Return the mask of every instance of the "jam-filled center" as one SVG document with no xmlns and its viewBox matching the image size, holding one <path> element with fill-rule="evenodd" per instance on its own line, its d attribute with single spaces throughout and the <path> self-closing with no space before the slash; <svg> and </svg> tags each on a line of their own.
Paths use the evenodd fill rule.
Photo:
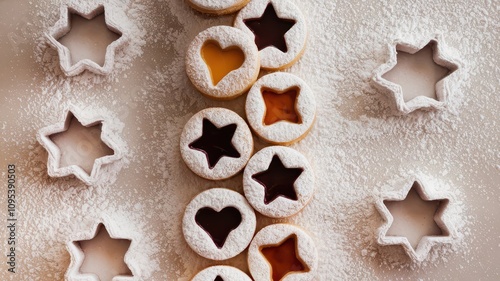
<svg viewBox="0 0 500 281">
<path fill-rule="evenodd" d="M 264 102 L 266 107 L 266 111 L 263 122 L 266 125 L 271 125 L 277 122 L 281 121 L 285 121 L 297 124 L 301 124 L 301 119 L 296 109 L 296 103 L 297 99 L 300 89 L 295 87 L 286 90 L 283 92 L 277 92 L 270 89 L 264 88 L 262 90 L 262 94 Z"/>
<path fill-rule="evenodd" d="M 278 155 L 274 155 L 267 170 L 253 175 L 252 178 L 262 185 L 265 189 L 264 203 L 268 205 L 280 196 L 292 200 L 296 201 L 298 200 L 294 185 L 295 182 L 304 170 L 303 168 L 288 168 L 284 166 Z"/>
<path fill-rule="evenodd" d="M 206 156 L 208 164 L 210 169 L 213 169 L 220 159 L 224 156 L 235 158 L 239 158 L 240 154 L 231 142 L 237 128 L 237 124 L 231 124 L 218 128 L 208 119 L 204 118 L 202 125 L 202 136 L 196 140 L 189 144 L 189 148 L 203 152 Z"/>
<path fill-rule="evenodd" d="M 238 227 L 242 221 L 242 217 L 240 212 L 236 208 L 232 207 L 225 207 L 219 212 L 209 207 L 206 207 L 199 209 L 195 216 L 195 220 L 198 225 L 207 232 L 212 239 L 214 243 L 219 249 L 223 247 L 226 240 L 230 232 Z"/>
<path fill-rule="evenodd" d="M 296 235 L 291 235 L 278 245 L 264 246 L 260 248 L 261 252 L 267 260 L 271 268 L 271 276 L 273 281 L 279 281 L 283 279 L 286 275 L 294 273 L 306 272 L 310 271 L 306 264 L 302 261 L 297 252 L 297 239 Z"/>
<path fill-rule="evenodd" d="M 213 280 L 216 281 L 224 281 L 224 279 L 219 275 Z"/>
<path fill-rule="evenodd" d="M 210 71 L 211 76 L 212 80 L 214 86 L 218 84 L 228 73 L 241 67 L 245 60 L 245 56 L 243 52 L 239 47 L 233 46 L 223 49 L 220 47 L 219 43 L 213 40 L 209 40 L 202 45 L 201 51 L 201 55 L 207 66 Z"/>
<path fill-rule="evenodd" d="M 288 51 L 287 43 L 284 35 L 295 25 L 296 21 L 292 19 L 285 19 L 279 18 L 272 3 L 269 3 L 261 17 L 259 18 L 246 19 L 243 21 L 248 28 L 255 34 L 255 42 L 259 50 L 259 51 L 270 46 L 274 47 L 285 53 Z"/>
</svg>

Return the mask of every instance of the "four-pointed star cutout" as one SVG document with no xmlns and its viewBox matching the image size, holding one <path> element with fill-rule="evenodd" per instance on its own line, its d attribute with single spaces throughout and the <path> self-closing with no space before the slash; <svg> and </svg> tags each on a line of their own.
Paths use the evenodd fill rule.
<svg viewBox="0 0 500 281">
<path fill-rule="evenodd" d="M 263 246 L 260 250 L 262 254 L 266 259 L 271 267 L 272 281 L 279 281 L 289 274 L 305 272 L 308 272 L 309 270 L 308 266 L 304 263 L 298 255 L 297 250 L 297 238 L 294 234 L 284 239 L 279 245 L 271 245 Z"/>
<path fill-rule="evenodd" d="M 278 155 L 274 155 L 267 170 L 252 175 L 252 179 L 260 183 L 265 189 L 264 203 L 268 205 L 280 196 L 284 197 L 291 200 L 298 200 L 296 192 L 294 187 L 294 183 L 304 170 L 303 168 L 288 168 L 284 166 Z"/>
<path fill-rule="evenodd" d="M 197 150 L 202 152 L 206 155 L 208 163 L 210 169 L 213 169 L 220 159 L 224 156 L 235 158 L 239 158 L 241 155 L 231 142 L 237 128 L 237 124 L 230 124 L 220 128 L 216 127 L 211 121 L 204 117 L 202 125 L 202 136 L 193 142 L 189 144 L 189 148 Z"/>
<path fill-rule="evenodd" d="M 279 18 L 271 2 L 269 3 L 261 17 L 259 18 L 248 19 L 244 20 L 245 25 L 255 34 L 255 42 L 259 50 L 259 51 L 269 46 L 273 46 L 285 53 L 289 50 L 288 49 L 285 37 L 286 32 L 292 28 L 295 25 L 296 21 L 291 19 L 285 19 Z"/>
<path fill-rule="evenodd" d="M 396 195 L 384 196 L 383 200 L 377 203 L 377 207 L 385 222 L 379 229 L 378 240 L 379 244 L 384 245 L 402 245 L 409 256 L 413 259 L 420 261 L 424 260 L 433 245 L 440 243 L 448 243 L 452 237 L 450 228 L 444 220 L 443 215 L 449 203 L 449 199 L 444 197 L 431 195 L 422 182 L 417 180 L 410 185 L 404 188 Z"/>
<path fill-rule="evenodd" d="M 286 121 L 292 123 L 299 124 L 301 121 L 300 115 L 296 108 L 297 98 L 300 90 L 294 87 L 286 90 L 282 92 L 278 93 L 269 89 L 263 89 L 262 94 L 263 98 L 266 108 L 264 119 L 264 125 L 271 125 L 277 122 L 282 121 Z"/>
<path fill-rule="evenodd" d="M 112 237 L 105 227 L 102 223 L 97 226 L 94 237 L 88 239 L 75 241 L 71 242 L 70 248 L 70 253 L 75 263 L 70 265 L 69 272 L 72 272 L 76 275 L 85 275 L 89 274 L 97 277 L 99 281 L 110 280 L 118 280 L 114 277 L 126 277 L 119 280 L 127 280 L 134 275 L 125 261 L 125 256 L 131 244 L 131 240 Z"/>
</svg>

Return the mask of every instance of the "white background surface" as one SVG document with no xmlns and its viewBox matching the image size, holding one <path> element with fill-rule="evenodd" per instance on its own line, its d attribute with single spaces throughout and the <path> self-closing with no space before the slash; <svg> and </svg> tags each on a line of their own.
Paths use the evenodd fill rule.
<svg viewBox="0 0 500 281">
<path fill-rule="evenodd" d="M 499 1 L 430 1 L 418 4 L 408 1 L 316 1 L 296 1 L 309 20 L 309 44 L 304 56 L 290 71 L 306 80 L 315 92 L 318 103 L 318 120 L 310 135 L 294 147 L 306 155 L 317 172 L 317 192 L 310 204 L 297 216 L 289 220 L 310 232 L 319 249 L 320 265 L 317 280 L 373 280 L 402 279 L 455 280 L 499 280 L 500 241 L 499 198 L 500 173 L 499 84 Z M 134 59 L 128 70 L 121 70 L 111 79 L 91 85 L 69 82 L 44 71 L 47 66 L 37 60 L 37 41 L 60 13 L 56 2 L 0 0 L 0 170 L 4 179 L 8 162 L 18 166 L 18 273 L 11 275 L 6 272 L 5 257 L 0 258 L 0 280 L 61 280 L 69 264 L 65 244 L 101 217 L 110 218 L 136 238 L 138 245 L 134 250 L 140 269 L 139 280 L 188 280 L 199 270 L 216 263 L 201 258 L 189 249 L 182 237 L 180 221 L 184 207 L 196 194 L 211 187 L 226 187 L 242 192 L 241 175 L 222 182 L 210 182 L 194 176 L 181 160 L 178 146 L 179 134 L 184 124 L 193 113 L 210 106 L 222 106 L 243 114 L 244 97 L 228 102 L 209 101 L 196 92 L 185 76 L 183 51 L 194 36 L 203 29 L 216 24 L 231 24 L 231 17 L 209 18 L 194 12 L 181 0 L 165 2 L 143 1 L 152 8 L 144 17 L 148 31 L 142 57 Z M 378 252 L 373 236 L 367 235 L 382 223 L 374 210 L 372 197 L 381 186 L 409 172 L 417 171 L 441 180 L 456 189 L 464 206 L 467 235 L 462 246 L 431 264 L 416 268 L 387 266 L 382 254 L 372 258 L 362 255 L 363 251 Z M 418 36 L 436 32 L 443 33 L 449 46 L 457 50 L 466 66 L 453 111 L 442 115 L 396 118 L 380 100 L 384 99 L 369 86 L 369 73 L 385 60 L 386 44 L 401 35 Z M 116 181 L 109 185 L 89 189 L 76 179 L 49 179 L 44 168 L 47 155 L 34 138 L 38 129 L 57 121 L 62 106 L 70 101 L 81 106 L 105 108 L 115 113 L 124 124 L 122 136 L 129 146 L 129 165 L 121 170 Z M 245 252 L 224 263 L 246 270 Z M 6 183 L 2 179 L 0 200 L 3 225 L 5 221 Z M 6 232 L 3 226 L 0 233 L 1 257 L 6 253 Z M 258 229 L 275 221 L 258 215 Z M 51 82 L 62 85 L 58 91 L 48 86 Z M 266 145 L 257 141 L 256 150 Z"/>
</svg>

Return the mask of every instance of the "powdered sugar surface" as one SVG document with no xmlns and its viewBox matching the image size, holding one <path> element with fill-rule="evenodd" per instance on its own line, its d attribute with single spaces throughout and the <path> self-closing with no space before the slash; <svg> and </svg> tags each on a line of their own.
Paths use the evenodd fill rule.
<svg viewBox="0 0 500 281">
<path fill-rule="evenodd" d="M 452 3 L 403 1 L 394 7 L 392 1 L 352 1 L 341 5 L 333 1 L 291 1 L 300 8 L 308 23 L 310 31 L 305 55 L 288 70 L 306 81 L 315 93 L 318 105 L 317 120 L 308 137 L 293 146 L 310 160 L 317 176 L 315 196 L 307 207 L 293 218 L 278 220 L 257 216 L 257 229 L 276 222 L 291 222 L 307 230 L 318 247 L 318 280 L 369 280 L 434 279 L 449 280 L 479 278 L 498 279 L 496 268 L 499 222 L 496 213 L 500 160 L 497 138 L 500 134 L 496 114 L 499 102 L 497 77 L 500 72 L 495 38 L 499 38 L 498 19 L 492 2 L 460 2 Z M 214 263 L 199 256 L 191 250 L 182 237 L 181 220 L 185 206 L 200 191 L 217 185 L 242 192 L 241 176 L 216 183 L 193 176 L 180 158 L 179 139 L 183 126 L 194 113 L 204 108 L 217 106 L 229 108 L 244 116 L 244 97 L 226 102 L 207 100 L 196 91 L 185 74 L 184 60 L 187 46 L 198 33 L 211 26 L 232 24 L 231 17 L 207 17 L 195 12 L 183 1 L 146 1 L 112 1 L 123 8 L 135 36 L 127 52 L 117 55 L 115 70 L 107 78 L 87 74 L 66 79 L 61 76 L 56 54 L 44 44 L 35 41 L 57 20 L 59 1 L 18 2 L 15 13 L 8 9 L 1 10 L 12 23 L 13 48 L 7 48 L 5 66 L 9 71 L 2 78 L 1 99 L 2 161 L 15 163 L 19 170 L 19 231 L 24 237 L 18 250 L 20 270 L 15 280 L 61 280 L 70 260 L 64 244 L 77 234 L 87 230 L 101 217 L 110 218 L 141 242 L 135 251 L 141 270 L 138 280 L 189 280 L 199 271 Z M 106 111 L 117 120 L 116 127 L 128 145 L 127 161 L 113 184 L 87 188 L 77 179 L 48 179 L 46 172 L 46 154 L 34 137 L 39 128 L 58 121 L 59 114 L 68 102 L 96 111 Z M 401 184 L 416 174 L 425 174 L 447 188 L 454 197 L 452 220 L 456 223 L 459 236 L 455 243 L 432 250 L 427 260 L 419 264 L 410 263 L 401 248 L 381 247 L 376 244 L 375 230 L 383 223 L 374 206 L 375 196 L 384 190 Z M 450 51 L 460 57 L 464 65 L 443 111 L 395 116 L 394 107 L 386 96 L 373 89 L 369 82 L 375 69 L 388 59 L 387 45 L 397 39 L 411 40 L 443 33 Z M 244 253 L 225 262 L 248 272 Z M 254 144 L 259 149 L 267 145 L 258 141 Z"/>
</svg>

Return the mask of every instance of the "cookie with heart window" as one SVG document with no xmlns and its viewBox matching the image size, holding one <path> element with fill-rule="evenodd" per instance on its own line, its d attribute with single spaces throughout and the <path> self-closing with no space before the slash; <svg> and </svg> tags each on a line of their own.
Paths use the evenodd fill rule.
<svg viewBox="0 0 500 281">
<path fill-rule="evenodd" d="M 253 237 L 256 226 L 256 219 L 254 211 L 245 198 L 237 192 L 223 188 L 212 188 L 199 194 L 188 204 L 184 213 L 182 228 L 185 240 L 192 249 L 201 256 L 214 260 L 225 260 L 234 257 L 243 251 L 249 244 Z"/>
<path fill-rule="evenodd" d="M 186 58 L 186 71 L 189 78 L 195 87 L 204 95 L 210 98 L 224 100 L 234 99 L 248 90 L 256 80 L 259 73 L 260 66 L 260 62 L 258 50 L 252 38 L 239 29 L 227 26 L 216 26 L 207 29 L 198 34 L 188 47 Z"/>
</svg>

